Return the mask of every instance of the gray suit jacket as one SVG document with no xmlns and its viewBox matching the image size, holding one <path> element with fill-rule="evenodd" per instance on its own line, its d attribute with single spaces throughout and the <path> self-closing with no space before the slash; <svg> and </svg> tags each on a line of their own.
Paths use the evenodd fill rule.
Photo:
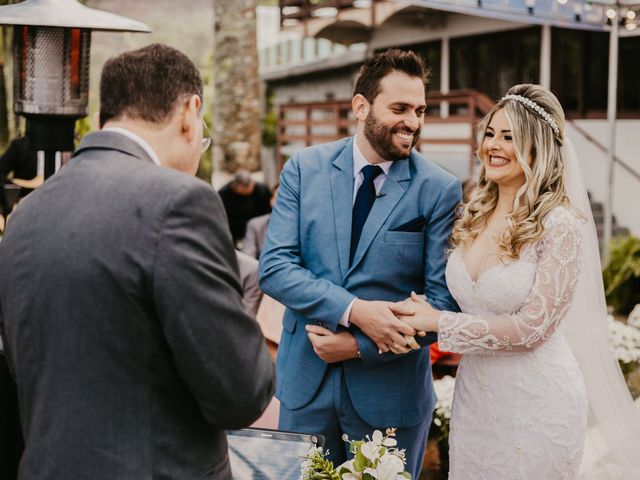
<svg viewBox="0 0 640 480">
<path fill-rule="evenodd" d="M 17 381 L 26 449 L 20 466 L 20 479 L 39 480 L 227 479 L 231 478 L 224 429 L 244 427 L 257 418 L 272 398 L 273 370 L 258 324 L 244 312 L 235 255 L 222 204 L 211 186 L 195 178 L 154 164 L 139 145 L 114 131 L 88 134 L 71 162 L 21 203 L 13 215 L 0 248 L 0 326 L 9 362 Z"/>
<path fill-rule="evenodd" d="M 243 292 L 243 302 L 247 311 L 255 318 L 256 317 L 259 305 L 262 298 L 262 292 L 259 286 L 259 265 L 258 260 L 240 251 L 236 250 L 239 271 Z"/>
<path fill-rule="evenodd" d="M 265 214 L 251 219 L 247 224 L 245 236 L 243 240 L 242 252 L 257 259 L 259 258 L 263 250 L 267 232 L 268 224 L 271 214 Z"/>
</svg>

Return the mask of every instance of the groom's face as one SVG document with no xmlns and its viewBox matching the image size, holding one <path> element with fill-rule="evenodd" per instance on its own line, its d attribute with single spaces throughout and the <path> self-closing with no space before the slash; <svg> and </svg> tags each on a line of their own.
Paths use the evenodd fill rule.
<svg viewBox="0 0 640 480">
<path fill-rule="evenodd" d="M 380 81 L 380 91 L 371 105 L 365 121 L 364 132 L 366 139 L 379 156 L 386 160 L 399 160 L 408 157 L 412 149 L 419 140 L 426 108 L 424 84 L 419 77 L 412 77 L 394 70 Z"/>
</svg>

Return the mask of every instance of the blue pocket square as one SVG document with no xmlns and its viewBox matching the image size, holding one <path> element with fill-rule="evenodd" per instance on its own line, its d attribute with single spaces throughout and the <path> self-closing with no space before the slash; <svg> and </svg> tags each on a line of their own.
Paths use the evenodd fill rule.
<svg viewBox="0 0 640 480">
<path fill-rule="evenodd" d="M 390 229 L 390 231 L 413 232 L 420 232 L 424 229 L 426 222 L 425 218 L 422 215 L 416 218 L 404 223 L 401 225 Z"/>
</svg>

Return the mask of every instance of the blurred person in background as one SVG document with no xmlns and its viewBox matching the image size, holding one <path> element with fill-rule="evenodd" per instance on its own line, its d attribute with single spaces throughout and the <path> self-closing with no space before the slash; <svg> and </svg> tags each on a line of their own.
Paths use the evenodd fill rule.
<svg viewBox="0 0 640 480">
<path fill-rule="evenodd" d="M 245 236 L 242 242 L 242 251 L 246 254 L 255 258 L 259 259 L 261 253 L 264 245 L 269 221 L 271 214 L 269 213 L 250 219 L 248 223 L 247 223 Z M 270 202 L 271 209 L 275 205 L 279 183 L 272 190 Z"/>
<path fill-rule="evenodd" d="M 0 158 L 0 200 L 0 204 L 2 219 L 0 219 L 0 226 L 2 228 L 13 208 L 13 202 L 10 202 L 5 191 L 5 184 L 12 184 L 11 180 L 6 180 L 12 173 L 12 178 L 29 181 L 33 179 L 37 176 L 37 152 L 30 145 L 29 139 L 25 136 L 20 136 L 11 141 L 7 149 Z M 27 186 L 21 188 L 18 197 L 23 198 L 33 190 Z"/>
<path fill-rule="evenodd" d="M 237 245 L 244 237 L 247 223 L 252 218 L 269 213 L 271 209 L 270 199 L 272 194 L 267 185 L 253 180 L 247 170 L 238 170 L 233 180 L 221 188 L 218 192 L 223 203 L 229 222 L 233 239 Z"/>
</svg>

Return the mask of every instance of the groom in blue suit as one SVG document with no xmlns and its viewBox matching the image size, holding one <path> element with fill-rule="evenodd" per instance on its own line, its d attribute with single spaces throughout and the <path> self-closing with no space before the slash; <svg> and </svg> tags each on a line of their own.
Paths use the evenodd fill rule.
<svg viewBox="0 0 640 480">
<path fill-rule="evenodd" d="M 398 446 L 407 450 L 407 471 L 418 478 L 435 400 L 427 345 L 436 339 L 415 337 L 416 332 L 394 316 L 403 307 L 393 304 L 408 297 L 411 291 L 424 294 L 436 309 L 457 310 L 445 283 L 446 251 L 456 206 L 462 200 L 459 180 L 412 150 L 419 140 L 425 113 L 426 70 L 420 58 L 410 51 L 390 50 L 365 62 L 356 81 L 352 106 L 358 122 L 355 137 L 306 149 L 291 157 L 282 171 L 278 198 L 270 220 L 265 247 L 260 261 L 261 289 L 287 306 L 277 360 L 277 396 L 281 403 L 279 429 L 324 434 L 334 466 L 348 459 L 348 446 L 342 439 L 343 434 L 358 440 L 378 429 L 396 426 Z"/>
</svg>

